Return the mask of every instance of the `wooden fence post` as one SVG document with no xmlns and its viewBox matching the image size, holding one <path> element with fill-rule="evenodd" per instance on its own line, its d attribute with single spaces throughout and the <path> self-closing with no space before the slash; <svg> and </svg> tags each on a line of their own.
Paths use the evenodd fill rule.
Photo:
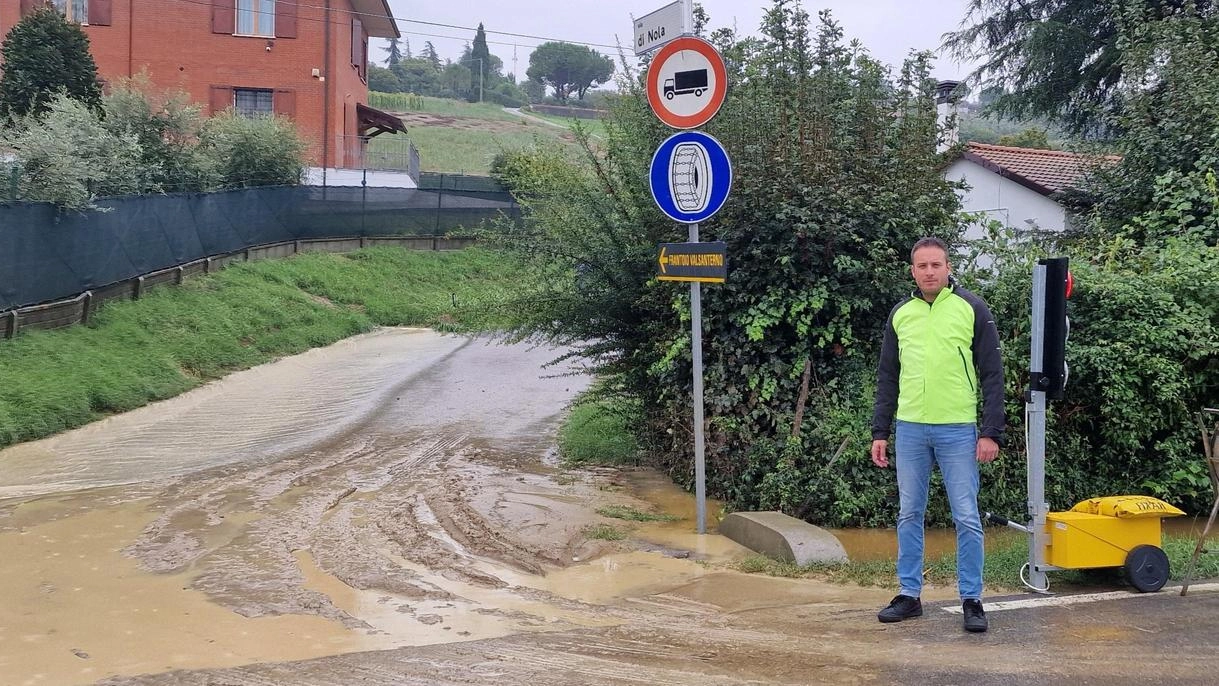
<svg viewBox="0 0 1219 686">
<path fill-rule="evenodd" d="M 18 331 L 19 325 L 18 316 L 18 310 L 14 309 L 8 313 L 5 337 L 11 339 L 15 337 Z"/>
<path fill-rule="evenodd" d="M 93 294 L 91 290 L 84 292 L 82 300 L 82 304 L 81 325 L 87 325 L 90 318 L 92 306 Z"/>
</svg>

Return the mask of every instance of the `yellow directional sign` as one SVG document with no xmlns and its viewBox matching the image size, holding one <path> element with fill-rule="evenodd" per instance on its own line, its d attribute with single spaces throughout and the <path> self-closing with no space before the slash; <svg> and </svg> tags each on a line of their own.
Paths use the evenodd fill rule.
<svg viewBox="0 0 1219 686">
<path fill-rule="evenodd" d="M 659 244 L 657 258 L 658 269 L 657 278 L 663 281 L 678 281 L 712 283 L 725 283 L 727 272 L 726 247 L 725 242 L 690 242 Z"/>
</svg>

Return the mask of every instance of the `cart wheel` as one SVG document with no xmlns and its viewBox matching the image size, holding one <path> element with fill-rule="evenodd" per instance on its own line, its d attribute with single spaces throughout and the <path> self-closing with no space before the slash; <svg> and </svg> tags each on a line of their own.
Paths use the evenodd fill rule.
<svg viewBox="0 0 1219 686">
<path fill-rule="evenodd" d="M 1160 590 L 1168 580 L 1170 572 L 1168 556 L 1159 547 L 1152 545 L 1138 545 L 1127 554 L 1123 568 L 1123 574 L 1127 582 L 1140 592 L 1154 592 Z"/>
</svg>

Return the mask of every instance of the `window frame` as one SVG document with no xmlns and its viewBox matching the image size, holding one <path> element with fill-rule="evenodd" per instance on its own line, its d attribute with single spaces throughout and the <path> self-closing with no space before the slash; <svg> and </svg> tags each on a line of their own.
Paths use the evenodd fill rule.
<svg viewBox="0 0 1219 686">
<path fill-rule="evenodd" d="M 279 4 L 274 0 L 234 0 L 234 23 L 233 36 L 239 36 L 265 38 L 276 38 L 276 16 Z M 241 24 L 243 11 L 249 12 L 253 27 L 251 32 L 241 32 Z M 262 9 L 262 4 L 269 2 L 270 8 L 269 13 Z M 269 22 L 269 28 L 262 28 L 262 22 Z M 247 5 L 251 9 L 243 10 L 243 4 Z"/>
<path fill-rule="evenodd" d="M 275 104 L 274 89 L 268 88 L 251 88 L 235 87 L 232 89 L 233 95 L 233 101 L 232 105 L 234 112 L 240 116 L 248 118 L 265 117 L 271 117 L 275 115 Z M 265 112 L 257 109 L 248 112 L 239 107 L 238 100 L 242 94 L 252 94 L 255 98 L 255 107 L 259 107 L 258 97 L 262 95 L 266 96 L 267 108 Z"/>
<path fill-rule="evenodd" d="M 89 26 L 89 0 L 53 0 L 51 5 L 56 11 L 60 13 L 69 21 L 77 23 L 82 26 Z M 79 17 L 75 16 L 77 3 L 81 3 L 80 12 L 83 16 Z"/>
</svg>

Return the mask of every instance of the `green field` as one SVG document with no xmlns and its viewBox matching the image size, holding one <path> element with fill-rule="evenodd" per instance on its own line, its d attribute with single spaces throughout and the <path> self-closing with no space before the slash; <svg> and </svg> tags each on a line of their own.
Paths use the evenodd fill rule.
<svg viewBox="0 0 1219 686">
<path fill-rule="evenodd" d="M 228 373 L 329 344 L 379 326 L 424 326 L 451 331 L 496 329 L 503 325 L 504 312 L 495 306 L 507 292 L 529 281 L 521 268 L 499 254 L 481 248 L 441 253 L 376 247 L 344 255 L 307 253 L 289 258 L 240 264 L 211 275 L 187 280 L 182 286 L 157 288 L 139 300 L 109 303 L 92 318 L 89 325 L 44 332 L 32 331 L 0 343 L 0 369 L 4 369 L 4 383 L 0 385 L 0 446 L 40 438 L 180 393 Z"/>
<path fill-rule="evenodd" d="M 489 173 L 492 161 L 499 152 L 527 147 L 537 143 L 545 145 L 559 144 L 578 151 L 574 136 L 567 125 L 571 120 L 548 117 L 563 126 L 550 126 L 509 113 L 499 106 L 491 103 L 469 103 L 457 100 L 371 92 L 370 105 L 401 116 L 408 129 L 407 136 L 419 151 L 421 171 L 483 175 Z M 369 141 L 369 151 L 375 152 L 386 146 L 399 145 L 393 136 L 378 136 Z"/>
</svg>

